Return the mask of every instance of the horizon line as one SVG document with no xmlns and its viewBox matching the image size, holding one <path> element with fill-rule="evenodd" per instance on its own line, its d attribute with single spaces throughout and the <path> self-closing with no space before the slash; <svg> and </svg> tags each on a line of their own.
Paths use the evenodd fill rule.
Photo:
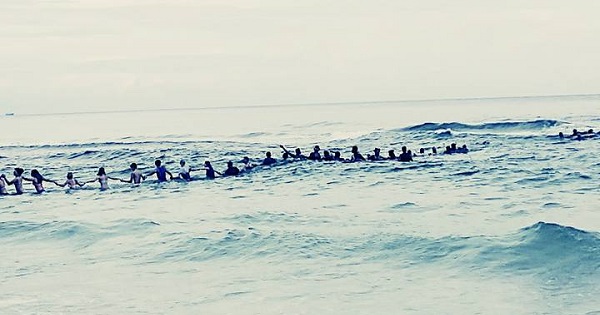
<svg viewBox="0 0 600 315">
<path fill-rule="evenodd" d="M 356 105 L 365 104 L 381 104 L 404 103 L 442 102 L 461 101 L 494 100 L 519 99 L 554 98 L 588 97 L 593 96 L 600 97 L 600 93 L 591 93 L 587 94 L 569 94 L 547 95 L 504 96 L 490 97 L 466 97 L 427 99 L 395 100 L 360 101 L 308 103 L 266 104 L 242 105 L 196 107 L 165 108 L 149 109 L 135 109 L 95 111 L 66 112 L 44 113 L 32 113 L 20 115 L 15 112 L 8 112 L 2 115 L 6 117 L 19 116 L 42 116 L 65 115 L 100 114 L 135 113 L 146 112 L 181 111 L 220 109 L 265 108 L 278 107 L 326 106 Z"/>
</svg>

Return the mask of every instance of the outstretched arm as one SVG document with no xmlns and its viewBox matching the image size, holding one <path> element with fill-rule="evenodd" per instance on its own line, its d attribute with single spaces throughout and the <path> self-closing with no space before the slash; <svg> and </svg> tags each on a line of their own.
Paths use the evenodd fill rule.
<svg viewBox="0 0 600 315">
<path fill-rule="evenodd" d="M 75 180 L 75 182 L 78 186 L 83 187 L 86 183 L 85 182 L 83 183 L 78 182 L 80 181 Z"/>
<path fill-rule="evenodd" d="M 60 187 L 63 187 L 64 188 L 67 184 L 66 180 L 63 184 L 61 184 L 55 181 L 53 181 L 54 184 Z"/>
<path fill-rule="evenodd" d="M 282 145 L 280 145 L 280 147 L 284 152 L 293 157 L 294 155 Z"/>
<path fill-rule="evenodd" d="M 173 180 L 173 176 L 172 173 L 167 170 L 166 173 L 167 174 L 170 176 L 170 180 Z"/>
</svg>

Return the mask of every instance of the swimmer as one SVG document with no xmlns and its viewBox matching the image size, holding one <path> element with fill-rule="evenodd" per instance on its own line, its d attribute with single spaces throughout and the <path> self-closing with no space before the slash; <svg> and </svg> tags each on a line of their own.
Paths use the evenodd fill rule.
<svg viewBox="0 0 600 315">
<path fill-rule="evenodd" d="M 461 147 L 457 149 L 457 153 L 460 153 L 465 154 L 469 152 L 469 150 L 466 144 Z"/>
<path fill-rule="evenodd" d="M 219 175 L 221 175 L 220 173 L 214 170 L 210 161 L 205 161 L 204 165 L 206 173 L 206 178 L 209 179 L 215 179 L 216 177 L 215 173 L 219 173 Z"/>
<path fill-rule="evenodd" d="M 409 162 L 413 161 L 412 151 L 408 151 L 406 146 L 403 146 L 402 148 L 402 152 L 400 155 L 399 160 L 402 162 Z"/>
<path fill-rule="evenodd" d="M 109 189 L 108 182 L 108 180 L 113 180 L 120 181 L 120 179 L 107 176 L 106 172 L 104 167 L 100 167 L 98 171 L 97 176 L 95 179 L 85 182 L 84 184 L 94 183 L 95 182 L 99 182 L 101 190 L 105 190 Z"/>
<path fill-rule="evenodd" d="M 333 161 L 334 157 L 332 156 L 328 150 L 324 150 L 323 155 L 323 160 L 326 161 Z"/>
<path fill-rule="evenodd" d="M 388 158 L 386 159 L 391 160 L 396 160 L 397 158 L 396 153 L 395 155 L 395 150 L 389 150 L 388 153 Z"/>
<path fill-rule="evenodd" d="M 437 149 L 435 146 L 431 148 L 432 152 L 430 155 L 437 155 Z"/>
<path fill-rule="evenodd" d="M 249 171 L 255 167 L 257 166 L 251 162 L 249 158 L 250 157 L 245 156 L 241 161 L 244 165 L 243 170 L 245 171 Z"/>
<path fill-rule="evenodd" d="M 180 162 L 180 168 L 178 176 L 183 180 L 187 181 L 191 181 L 191 177 L 190 172 L 192 171 L 190 167 L 187 165 L 186 164 L 185 160 L 182 159 Z"/>
<path fill-rule="evenodd" d="M 8 195 L 7 186 L 8 185 L 6 181 L 5 176 L 3 173 L 1 176 L 0 174 L 0 195 Z"/>
<path fill-rule="evenodd" d="M 360 153 L 357 146 L 353 146 L 352 149 L 352 157 L 350 161 L 352 162 L 365 161 L 367 161 L 366 160 L 362 154 L 360 154 Z"/>
<path fill-rule="evenodd" d="M 38 170 L 34 169 L 31 172 L 31 178 L 23 178 L 24 180 L 32 182 L 37 194 L 38 193 L 39 194 L 45 191 L 43 184 L 44 181 L 49 182 L 56 184 L 56 182 L 45 178 L 40 174 Z"/>
<path fill-rule="evenodd" d="M 560 139 L 564 139 L 565 137 L 563 133 L 564 132 L 559 132 L 559 134 L 558 135 Z"/>
<path fill-rule="evenodd" d="M 321 161 L 322 159 L 320 152 L 319 154 L 320 148 L 318 145 L 316 145 L 313 150 L 313 152 L 311 152 L 308 158 L 309 160 L 316 161 Z"/>
<path fill-rule="evenodd" d="M 14 185 L 16 191 L 15 193 L 16 195 L 20 195 L 24 193 L 23 184 L 23 177 L 24 170 L 21 168 L 15 168 L 13 174 L 15 178 L 13 180 L 9 181 L 7 180 L 5 175 L 2 175 L 2 176 L 8 185 Z"/>
<path fill-rule="evenodd" d="M 232 161 L 229 161 L 227 164 L 227 168 L 223 173 L 224 176 L 234 176 L 239 175 L 240 171 L 239 168 L 234 166 Z"/>
<path fill-rule="evenodd" d="M 277 162 L 272 156 L 271 152 L 266 152 L 266 158 L 263 160 L 262 165 L 269 166 L 275 164 Z"/>
<path fill-rule="evenodd" d="M 165 166 L 163 166 L 161 161 L 156 159 L 155 163 L 156 169 L 149 174 L 145 177 L 150 177 L 155 174 L 156 174 L 158 182 L 166 182 L 167 180 L 167 173 L 169 176 L 170 180 L 173 180 L 173 175 L 167 170 Z"/>
<path fill-rule="evenodd" d="M 380 154 L 381 150 L 379 148 L 375 148 L 374 151 L 374 155 L 369 155 L 368 159 L 371 161 L 373 161 L 382 160 L 383 158 Z"/>
<path fill-rule="evenodd" d="M 135 184 L 141 184 L 142 180 L 145 180 L 146 178 L 138 168 L 138 165 L 135 163 L 131 163 L 130 168 L 131 171 L 129 180 L 120 180 L 121 182 Z"/>
<path fill-rule="evenodd" d="M 69 189 L 75 189 L 81 187 L 82 187 L 86 184 L 85 183 L 81 183 L 75 179 L 73 174 L 72 172 L 68 172 L 66 176 L 66 181 L 62 184 L 55 182 L 56 185 L 64 188 L 64 187 L 68 186 Z"/>
<path fill-rule="evenodd" d="M 282 145 L 280 145 L 280 148 L 284 151 L 284 155 L 283 155 L 284 157 L 286 153 L 287 155 L 287 156 L 292 158 L 294 159 L 303 160 L 307 158 L 302 154 L 302 153 L 300 148 L 296 148 L 294 153 L 292 153 L 288 150 Z M 285 160 L 285 157 L 284 158 Z"/>
</svg>

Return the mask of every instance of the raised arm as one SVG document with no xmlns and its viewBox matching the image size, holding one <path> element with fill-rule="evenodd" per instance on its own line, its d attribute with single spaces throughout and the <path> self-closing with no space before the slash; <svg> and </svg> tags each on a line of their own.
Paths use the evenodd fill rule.
<svg viewBox="0 0 600 315">
<path fill-rule="evenodd" d="M 296 155 L 294 154 L 293 154 L 282 145 L 280 145 L 280 147 L 284 152 L 293 157 L 294 156 Z"/>
</svg>

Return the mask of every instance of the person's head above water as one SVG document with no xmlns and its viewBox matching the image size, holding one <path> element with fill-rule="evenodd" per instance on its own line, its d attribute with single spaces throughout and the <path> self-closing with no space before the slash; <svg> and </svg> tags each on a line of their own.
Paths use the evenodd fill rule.
<svg viewBox="0 0 600 315">
<path fill-rule="evenodd" d="M 432 153 L 435 154 L 437 154 L 437 149 L 435 146 L 430 149 L 432 149 Z"/>
<path fill-rule="evenodd" d="M 69 179 L 73 179 L 73 173 L 72 172 L 68 172 L 66 176 L 68 180 Z"/>
<path fill-rule="evenodd" d="M 380 148 L 376 148 L 375 147 L 374 152 L 377 157 L 379 155 L 381 151 Z"/>
<path fill-rule="evenodd" d="M 329 151 L 327 150 L 326 150 L 323 152 L 325 157 L 330 157 L 331 156 Z"/>
<path fill-rule="evenodd" d="M 388 154 L 390 158 L 394 158 L 396 157 L 395 152 L 395 150 L 390 150 L 389 149 Z"/>
<path fill-rule="evenodd" d="M 354 153 L 358 153 L 358 147 L 357 146 L 353 146 L 352 149 L 352 151 L 350 152 Z"/>
<path fill-rule="evenodd" d="M 340 159 L 341 157 L 341 153 L 339 151 L 335 151 L 334 153 L 334 157 L 337 159 Z"/>
<path fill-rule="evenodd" d="M 105 169 L 104 167 L 100 167 L 98 171 L 97 176 L 101 176 L 106 175 Z"/>
<path fill-rule="evenodd" d="M 244 156 L 241 162 L 245 164 L 248 164 L 250 161 L 249 157 L 245 156 L 245 158 Z"/>
<path fill-rule="evenodd" d="M 313 150 L 315 152 L 319 152 L 320 151 L 320 147 L 317 145 L 316 145 Z"/>
<path fill-rule="evenodd" d="M 31 172 L 31 176 L 37 179 L 40 179 L 42 176 L 37 169 L 33 169 Z"/>
<path fill-rule="evenodd" d="M 282 155 L 283 160 L 284 159 L 288 159 L 290 156 L 288 152 L 284 152 Z"/>
<path fill-rule="evenodd" d="M 401 148 L 403 153 L 407 153 L 407 147 L 406 146 L 402 146 L 402 148 Z"/>
<path fill-rule="evenodd" d="M 419 152 L 420 154 L 424 154 L 425 153 L 425 149 L 424 148 L 420 148 Z"/>
<path fill-rule="evenodd" d="M 578 130 L 577 129 L 573 129 L 572 133 L 574 134 L 572 135 L 578 135 Z"/>
<path fill-rule="evenodd" d="M 266 152 L 266 156 L 267 158 L 271 158 L 272 155 L 271 152 Z"/>
<path fill-rule="evenodd" d="M 300 156 L 302 153 L 300 148 L 296 148 L 295 150 L 295 154 L 298 156 Z"/>
<path fill-rule="evenodd" d="M 211 167 L 211 162 L 209 161 L 205 161 L 204 164 L 205 167 Z"/>
<path fill-rule="evenodd" d="M 457 144 L 456 143 L 452 143 L 451 146 L 451 148 L 455 150 L 457 148 Z"/>
<path fill-rule="evenodd" d="M 564 136 L 563 132 L 559 132 L 558 136 L 560 137 L 558 138 L 562 138 L 560 139 L 564 138 Z"/>
<path fill-rule="evenodd" d="M 162 163 L 160 160 L 156 160 L 155 163 L 155 165 L 156 167 L 160 167 Z"/>
<path fill-rule="evenodd" d="M 133 171 L 135 171 L 138 167 L 139 166 L 135 163 L 131 163 L 130 165 L 130 169 Z"/>
<path fill-rule="evenodd" d="M 233 162 L 232 161 L 228 161 L 227 163 L 227 167 L 230 168 L 234 167 L 233 166 Z"/>
<path fill-rule="evenodd" d="M 180 160 L 180 165 L 181 167 L 185 166 L 186 163 L 185 160 L 181 159 L 183 160 Z"/>
<path fill-rule="evenodd" d="M 23 175 L 24 171 L 24 169 L 20 168 L 15 168 L 13 173 L 14 173 L 15 176 L 18 177 Z"/>
</svg>

